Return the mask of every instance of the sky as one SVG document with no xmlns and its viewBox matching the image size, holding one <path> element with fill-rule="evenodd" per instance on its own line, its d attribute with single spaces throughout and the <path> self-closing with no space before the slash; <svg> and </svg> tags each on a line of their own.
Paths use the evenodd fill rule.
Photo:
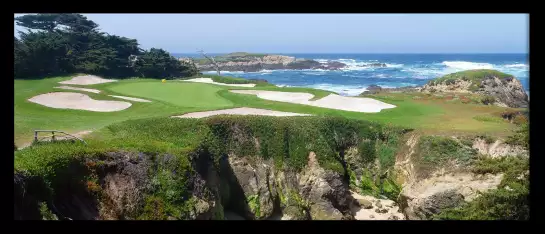
<svg viewBox="0 0 545 234">
<path fill-rule="evenodd" d="M 528 14 L 84 14 L 99 25 L 101 30 L 111 34 L 137 39 L 143 49 L 162 48 L 172 53 L 195 53 L 199 48 L 209 53 L 250 52 L 259 53 L 350 53 L 527 53 L 529 48 Z M 15 31 L 23 29 L 19 26 L 15 26 Z"/>
</svg>

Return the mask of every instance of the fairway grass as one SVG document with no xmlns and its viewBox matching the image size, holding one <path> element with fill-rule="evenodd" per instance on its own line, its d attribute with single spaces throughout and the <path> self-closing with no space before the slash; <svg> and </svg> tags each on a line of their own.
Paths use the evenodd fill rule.
<svg viewBox="0 0 545 234">
<path fill-rule="evenodd" d="M 180 115 L 190 112 L 205 111 L 241 107 L 248 107 L 316 115 L 341 116 L 349 118 L 369 120 L 411 128 L 426 132 L 435 133 L 486 134 L 503 137 L 510 134 L 516 126 L 505 121 L 478 121 L 485 116 L 492 116 L 505 108 L 480 105 L 455 103 L 442 100 L 428 100 L 424 98 L 415 99 L 413 94 L 382 94 L 368 96 L 398 107 L 384 110 L 378 113 L 364 113 L 343 111 L 303 105 L 264 100 L 254 95 L 237 94 L 227 91 L 231 89 L 247 89 L 292 92 L 307 92 L 315 95 L 314 100 L 327 96 L 332 92 L 307 88 L 303 88 L 264 86 L 252 88 L 230 87 L 217 85 L 172 81 L 163 83 L 159 80 L 147 79 L 126 79 L 117 82 L 89 85 L 83 87 L 101 90 L 99 94 L 87 93 L 91 98 L 99 100 L 120 100 L 107 95 L 119 95 L 142 98 L 152 101 L 149 103 L 133 102 L 131 107 L 123 111 L 104 113 L 76 110 L 54 109 L 27 101 L 30 97 L 50 92 L 60 92 L 55 88 L 59 81 L 67 80 L 71 77 L 58 77 L 38 80 L 14 80 L 15 97 L 14 134 L 16 144 L 20 145 L 32 141 L 33 129 L 49 129 L 65 131 L 71 133 L 87 130 L 97 130 L 111 124 L 131 119 Z"/>
</svg>

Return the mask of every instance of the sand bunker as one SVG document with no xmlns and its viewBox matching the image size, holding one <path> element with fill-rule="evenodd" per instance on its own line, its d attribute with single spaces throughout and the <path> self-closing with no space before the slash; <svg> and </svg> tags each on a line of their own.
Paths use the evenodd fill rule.
<svg viewBox="0 0 545 234">
<path fill-rule="evenodd" d="M 48 93 L 39 95 L 28 99 L 31 102 L 53 108 L 64 109 L 69 109 L 84 110 L 100 112 L 110 112 L 123 110 L 129 108 L 132 104 L 127 102 L 117 101 L 96 100 L 92 99 L 87 95 L 78 93 L 64 92 L 56 92 L 54 93 Z"/>
<path fill-rule="evenodd" d="M 151 102 L 151 101 L 143 99 L 131 97 L 124 96 L 108 95 L 109 96 L 122 99 L 138 102 Z"/>
<path fill-rule="evenodd" d="M 206 83 L 220 85 L 226 86 L 243 87 L 255 87 L 256 84 L 228 84 L 215 82 L 210 78 L 193 78 L 195 79 L 182 80 L 180 81 L 195 82 L 202 83 Z"/>
<path fill-rule="evenodd" d="M 58 82 L 61 84 L 83 85 L 88 85 L 99 84 L 104 83 L 115 82 L 118 80 L 108 79 L 104 79 L 100 77 L 91 75 L 86 75 L 84 76 L 77 76 L 72 78 L 72 79 L 66 81 Z"/>
<path fill-rule="evenodd" d="M 76 90 L 90 92 L 95 93 L 99 93 L 102 91 L 95 89 L 82 88 L 67 86 L 58 86 L 60 87 L 55 87 L 55 88 L 71 90 Z"/>
<path fill-rule="evenodd" d="M 275 111 L 269 110 L 243 107 L 241 108 L 237 108 L 220 110 L 212 111 L 197 112 L 189 113 L 183 115 L 177 116 L 171 116 L 178 118 L 200 118 L 212 116 L 225 114 L 230 115 L 247 115 L 282 116 L 309 116 L 309 114 L 304 114 L 288 112 Z"/>
<path fill-rule="evenodd" d="M 294 103 L 326 108 L 341 110 L 358 112 L 375 113 L 379 112 L 383 109 L 395 108 L 396 106 L 379 101 L 371 98 L 349 97 L 340 96 L 335 94 L 331 94 L 325 97 L 315 101 L 310 101 L 314 96 L 308 93 L 288 92 L 271 91 L 251 90 L 230 90 L 234 93 L 245 94 L 253 94 L 263 99 L 275 101 Z"/>
</svg>

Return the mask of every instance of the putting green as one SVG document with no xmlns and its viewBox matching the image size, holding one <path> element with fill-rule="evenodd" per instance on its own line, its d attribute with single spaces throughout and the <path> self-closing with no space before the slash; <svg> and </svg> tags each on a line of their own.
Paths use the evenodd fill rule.
<svg viewBox="0 0 545 234">
<path fill-rule="evenodd" d="M 218 95 L 217 92 L 224 89 L 219 87 L 207 84 L 191 83 L 187 82 L 169 82 L 165 83 L 159 82 L 138 82 L 134 83 L 119 83 L 108 86 L 107 89 L 117 93 L 124 94 L 130 96 L 140 97 L 148 99 L 161 101 L 183 107 L 227 107 L 234 106 L 232 102 Z"/>
</svg>

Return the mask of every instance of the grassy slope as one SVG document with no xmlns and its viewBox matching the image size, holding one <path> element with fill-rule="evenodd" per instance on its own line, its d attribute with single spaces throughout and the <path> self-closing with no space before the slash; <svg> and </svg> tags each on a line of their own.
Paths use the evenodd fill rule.
<svg viewBox="0 0 545 234">
<path fill-rule="evenodd" d="M 150 103 L 144 103 L 132 102 L 133 106 L 124 111 L 107 113 L 71 110 L 54 109 L 28 102 L 27 99 L 39 94 L 55 91 L 64 91 L 59 89 L 52 89 L 68 77 L 60 77 L 40 80 L 15 80 L 15 140 L 18 145 L 32 140 L 32 129 L 54 129 L 75 132 L 85 130 L 95 130 L 110 124 L 124 120 L 180 114 L 190 112 L 243 106 L 293 112 L 306 113 L 318 115 L 342 116 L 357 119 L 362 119 L 389 123 L 436 133 L 484 133 L 492 135 L 503 136 L 510 134 L 515 125 L 500 121 L 479 121 L 484 116 L 489 116 L 506 109 L 498 107 L 456 103 L 443 100 L 414 99 L 415 94 L 379 94 L 372 97 L 397 106 L 396 108 L 384 110 L 379 113 L 364 113 L 343 111 L 286 103 L 264 100 L 253 95 L 233 94 L 227 89 L 252 89 L 297 92 L 308 92 L 314 94 L 316 99 L 326 96 L 332 92 L 307 88 L 282 88 L 266 85 L 250 88 L 231 87 L 175 81 L 169 81 L 164 84 L 157 80 L 145 79 L 132 79 L 111 83 L 83 86 L 103 90 L 101 94 L 85 93 L 93 98 L 105 100 L 119 100 L 105 95 L 114 94 L 144 98 L 154 101 Z"/>
</svg>

